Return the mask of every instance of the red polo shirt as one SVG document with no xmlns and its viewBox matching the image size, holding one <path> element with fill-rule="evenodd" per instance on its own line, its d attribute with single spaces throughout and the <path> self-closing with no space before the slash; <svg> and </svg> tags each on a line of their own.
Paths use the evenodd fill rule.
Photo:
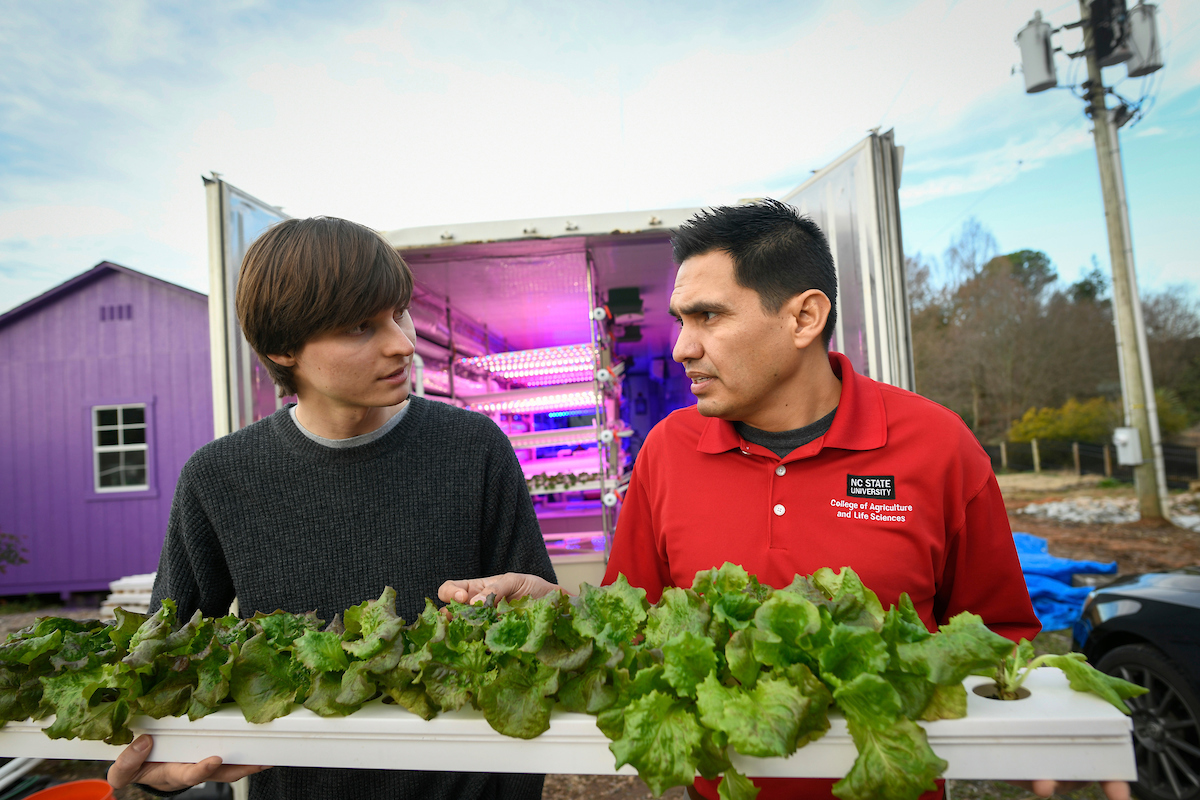
<svg viewBox="0 0 1200 800">
<path fill-rule="evenodd" d="M 857 375 L 845 355 L 830 352 L 831 367 L 843 384 L 833 425 L 825 435 L 783 457 L 743 439 L 730 421 L 701 416 L 695 406 L 673 412 L 649 433 L 635 463 L 620 514 L 604 583 L 612 583 L 621 572 L 655 603 L 666 586 L 690 587 L 696 572 L 733 561 L 774 588 L 821 568 L 851 566 L 888 609 L 906 591 L 930 630 L 964 609 L 980 615 L 991 629 L 1014 640 L 1033 637 L 1040 631 L 1020 568 L 1005 508 L 989 459 L 970 430 L 955 413 L 919 395 Z M 760 780 L 760 799 L 829 797 L 830 781 Z M 717 798 L 716 783 L 700 779 L 696 786 L 706 797 Z"/>
</svg>

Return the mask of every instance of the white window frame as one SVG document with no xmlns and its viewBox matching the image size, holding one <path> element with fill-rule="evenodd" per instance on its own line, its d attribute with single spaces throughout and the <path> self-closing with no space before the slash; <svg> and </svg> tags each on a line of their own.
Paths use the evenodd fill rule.
<svg viewBox="0 0 1200 800">
<path fill-rule="evenodd" d="M 99 494 L 126 492 L 144 492 L 149 490 L 149 418 L 147 403 L 126 403 L 92 406 L 90 410 L 93 463 L 94 491 Z M 100 462 L 102 454 L 132 452 L 137 451 L 144 453 L 143 462 L 144 483 L 132 485 L 101 486 L 101 471 Z M 122 431 L 141 428 L 143 432 L 143 443 L 123 444 Z M 143 413 L 143 420 L 141 424 L 125 424 L 123 410 L 133 408 L 141 409 Z M 99 445 L 99 435 L 101 431 L 118 431 L 118 445 Z M 117 425 L 99 425 L 99 412 L 114 409 L 117 413 Z"/>
</svg>

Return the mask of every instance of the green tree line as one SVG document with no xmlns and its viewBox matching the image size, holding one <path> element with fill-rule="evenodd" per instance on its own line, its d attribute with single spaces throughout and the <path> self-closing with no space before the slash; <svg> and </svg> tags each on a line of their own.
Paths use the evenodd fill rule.
<svg viewBox="0 0 1200 800">
<path fill-rule="evenodd" d="M 918 254 L 905 260 L 910 301 L 917 391 L 959 413 L 982 441 L 1052 439 L 1102 442 L 1122 420 L 1120 382 L 1108 276 L 1096 265 L 1073 284 L 1062 281 L 1046 253 L 1030 249 L 1001 254 L 991 233 L 974 218 L 967 222 L 939 260 Z M 1200 305 L 1186 286 L 1172 286 L 1158 292 L 1143 293 L 1142 302 L 1161 431 L 1167 439 L 1200 422 Z"/>
</svg>

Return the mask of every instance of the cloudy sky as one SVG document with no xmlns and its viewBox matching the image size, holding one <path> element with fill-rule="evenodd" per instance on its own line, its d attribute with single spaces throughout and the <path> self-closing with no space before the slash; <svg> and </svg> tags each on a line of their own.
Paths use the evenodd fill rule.
<svg viewBox="0 0 1200 800">
<path fill-rule="evenodd" d="M 1001 250 L 1044 249 L 1068 281 L 1095 262 L 1108 270 L 1107 244 L 1094 149 L 1082 102 L 1065 89 L 1025 95 L 1014 36 L 1039 6 L 1034 0 L 912 0 L 659 2 L 370 2 L 45 2 L 0 2 L 0 312 L 106 259 L 206 292 L 208 286 L 203 175 L 212 172 L 295 216 L 335 214 L 385 230 L 419 225 L 717 204 L 787 192 L 875 127 L 892 128 L 906 151 L 901 191 L 903 235 L 907 252 L 938 256 L 971 216 L 993 231 Z M 1200 206 L 1200 2 L 1161 0 L 1159 16 L 1167 66 L 1152 78 L 1128 79 L 1120 66 L 1106 70 L 1105 80 L 1130 101 L 1145 97 L 1146 117 L 1121 131 L 1137 267 L 1143 290 L 1200 284 L 1196 229 Z M 1078 20 L 1078 3 L 1048 0 L 1042 11 L 1055 26 Z M 1060 83 L 1082 81 L 1083 64 L 1059 55 Z M 1080 48 L 1077 30 L 1055 37 L 1066 53 Z"/>
</svg>

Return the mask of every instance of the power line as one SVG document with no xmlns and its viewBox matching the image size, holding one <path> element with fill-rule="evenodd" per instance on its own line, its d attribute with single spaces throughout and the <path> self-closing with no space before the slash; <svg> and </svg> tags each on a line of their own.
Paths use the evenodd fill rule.
<svg viewBox="0 0 1200 800">
<path fill-rule="evenodd" d="M 959 222 L 999 188 L 1009 182 L 1019 174 L 1023 163 L 1023 159 L 1016 162 L 1014 171 L 1011 176 L 1003 180 L 998 181 L 986 190 L 969 205 L 950 220 L 934 234 L 927 238 L 924 244 L 930 244 L 946 231 Z M 1064 132 L 1073 125 L 1079 124 L 1077 120 L 1071 119 L 1050 137 L 1047 141 L 1054 142 Z M 915 252 L 924 252 L 924 245 L 915 251 Z"/>
</svg>

